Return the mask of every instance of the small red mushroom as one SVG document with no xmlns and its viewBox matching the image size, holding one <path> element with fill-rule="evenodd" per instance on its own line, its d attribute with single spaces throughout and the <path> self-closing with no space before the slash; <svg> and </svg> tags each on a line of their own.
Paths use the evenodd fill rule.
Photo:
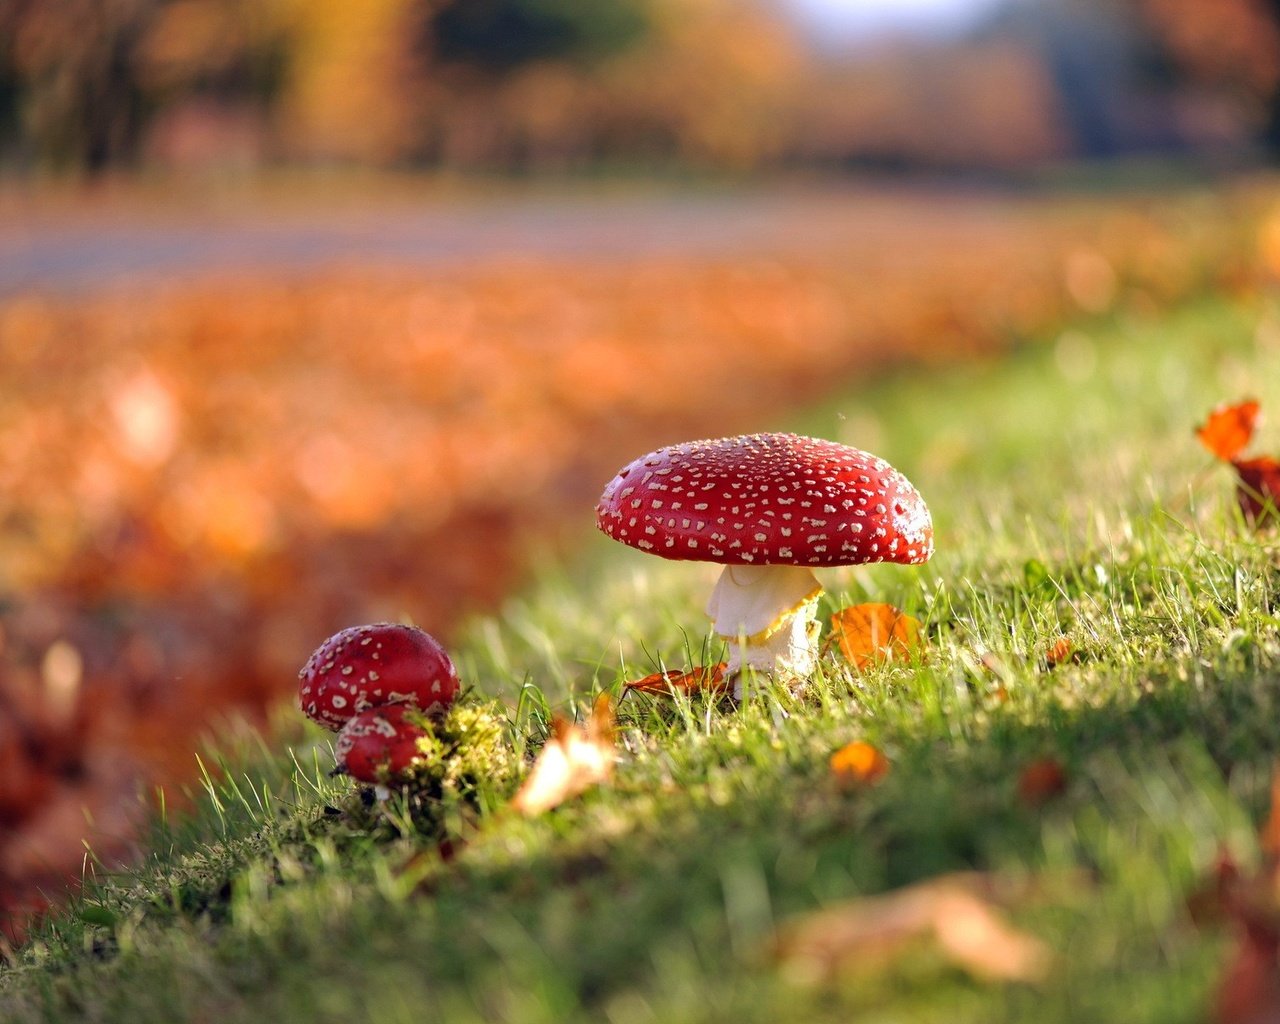
<svg viewBox="0 0 1280 1024">
<path fill-rule="evenodd" d="M 365 710 L 349 719 L 339 732 L 335 745 L 337 765 L 358 781 L 379 786 L 385 786 L 406 780 L 419 756 L 418 739 L 429 734 L 426 717 L 419 709 L 407 704 L 391 704 Z"/>
<path fill-rule="evenodd" d="M 387 623 L 348 627 L 328 639 L 314 651 L 300 672 L 300 704 L 305 714 L 324 727 L 337 732 L 351 717 L 372 707 L 400 703 L 418 707 L 428 714 L 441 715 L 454 700 L 460 687 L 455 667 L 444 649 L 431 635 L 416 627 Z"/>
<path fill-rule="evenodd" d="M 912 484 L 886 461 L 869 453 L 827 440 L 777 433 L 698 441 L 662 448 L 632 461 L 607 485 L 597 507 L 597 524 L 610 538 L 668 559 L 710 561 L 726 565 L 706 607 L 717 633 L 734 642 L 725 675 L 734 676 L 745 667 L 802 678 L 811 672 L 818 655 L 815 607 L 822 588 L 812 569 L 872 562 L 923 563 L 934 551 L 930 511 Z"/>
</svg>

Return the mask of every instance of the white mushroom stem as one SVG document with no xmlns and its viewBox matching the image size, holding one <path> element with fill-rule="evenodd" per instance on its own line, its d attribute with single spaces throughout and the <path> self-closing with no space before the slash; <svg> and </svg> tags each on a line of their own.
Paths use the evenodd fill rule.
<svg viewBox="0 0 1280 1024">
<path fill-rule="evenodd" d="M 730 655 L 726 669 L 727 676 L 737 676 L 745 667 L 764 673 L 804 678 L 813 670 L 818 656 L 816 606 L 822 587 L 811 570 L 803 566 L 781 565 L 727 565 L 719 578 L 706 608 L 716 632 L 730 641 Z M 735 682 L 735 696 L 741 696 L 741 682 Z"/>
</svg>

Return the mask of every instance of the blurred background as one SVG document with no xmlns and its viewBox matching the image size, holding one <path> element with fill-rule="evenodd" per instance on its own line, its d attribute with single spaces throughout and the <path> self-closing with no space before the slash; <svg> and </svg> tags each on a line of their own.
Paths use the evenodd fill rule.
<svg viewBox="0 0 1280 1024">
<path fill-rule="evenodd" d="M 701 0 L 351 0 L 5 0 L 0 9 L 0 160 L 14 172 L 210 171 L 248 173 L 271 167 L 316 164 L 460 172 L 555 173 L 609 169 L 751 171 L 803 168 L 1014 172 L 1071 159 L 1179 155 L 1232 163 L 1280 144 L 1280 5 L 1266 0 Z"/>
<path fill-rule="evenodd" d="M 680 439 L 786 426 L 788 410 L 896 367 L 998 357 L 1094 316 L 1148 317 L 1208 289 L 1263 296 L 1280 264 L 1272 162 L 1280 143 L 1280 3 L 1269 0 L 224 0 L 0 0 L 0 951 L 80 873 L 129 861 L 159 788 L 180 808 L 203 736 L 274 723 L 276 744 L 300 737 L 300 716 L 278 713 L 308 652 L 329 634 L 355 622 L 407 618 L 449 640 L 469 613 L 496 610 L 536 563 L 581 545 L 602 483 L 634 455 Z M 851 410 L 847 441 L 874 450 L 894 428 Z M 942 438 L 925 474 L 966 456 Z"/>
</svg>

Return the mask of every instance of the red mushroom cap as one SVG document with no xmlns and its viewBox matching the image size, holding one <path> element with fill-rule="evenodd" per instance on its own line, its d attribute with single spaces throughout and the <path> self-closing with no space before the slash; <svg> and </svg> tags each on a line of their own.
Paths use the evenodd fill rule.
<svg viewBox="0 0 1280 1024">
<path fill-rule="evenodd" d="M 789 434 L 760 434 L 685 443 L 662 448 L 633 461 L 608 484 L 597 507 L 597 526 L 611 538 L 668 559 L 708 561 L 727 564 L 833 566 L 882 561 L 913 564 L 926 561 L 933 552 L 932 521 L 926 504 L 907 479 L 882 458 L 835 442 Z"/>
<path fill-rule="evenodd" d="M 408 704 L 393 704 L 366 710 L 350 718 L 339 733 L 335 745 L 336 762 L 352 777 L 369 784 L 388 783 L 406 777 L 419 755 L 417 740 L 429 733 L 422 712 Z"/>
<path fill-rule="evenodd" d="M 323 726 L 336 732 L 353 716 L 371 707 L 401 703 L 418 707 L 431 714 L 442 713 L 453 701 L 460 687 L 455 667 L 442 646 L 428 633 L 415 627 L 386 622 L 347 628 L 327 639 L 310 657 L 300 673 L 300 704 L 305 714 Z"/>
</svg>

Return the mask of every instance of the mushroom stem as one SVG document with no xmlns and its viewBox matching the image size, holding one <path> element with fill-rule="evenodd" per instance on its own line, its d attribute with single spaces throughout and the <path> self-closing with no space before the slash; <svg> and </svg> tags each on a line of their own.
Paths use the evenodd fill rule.
<svg viewBox="0 0 1280 1024">
<path fill-rule="evenodd" d="M 745 668 L 768 674 L 789 676 L 802 679 L 812 671 L 818 657 L 816 606 L 822 587 L 809 567 L 789 565 L 727 565 L 718 580 L 706 608 L 717 633 L 730 641 L 732 647 L 725 673 L 735 678 L 734 695 L 741 698 L 741 672 Z"/>
</svg>

